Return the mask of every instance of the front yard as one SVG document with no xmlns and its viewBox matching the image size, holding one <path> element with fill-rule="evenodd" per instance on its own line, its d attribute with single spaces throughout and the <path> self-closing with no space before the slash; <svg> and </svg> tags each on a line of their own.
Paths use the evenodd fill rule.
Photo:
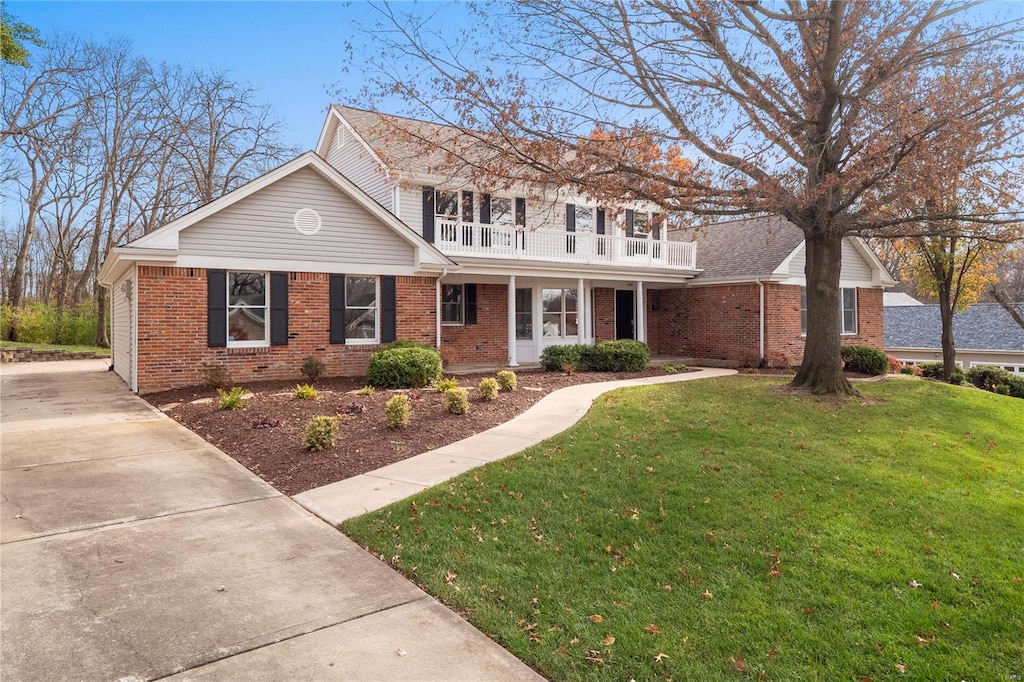
<svg viewBox="0 0 1024 682">
<path fill-rule="evenodd" d="M 343 530 L 464 615 L 474 624 L 550 679 L 842 679 L 1018 679 L 1024 672 L 1024 415 L 1019 400 L 920 380 L 898 379 L 859 385 L 865 400 L 839 404 L 779 393 L 780 379 L 735 378 L 632 389 L 604 395 L 581 423 L 546 443 L 344 525 Z"/>
</svg>

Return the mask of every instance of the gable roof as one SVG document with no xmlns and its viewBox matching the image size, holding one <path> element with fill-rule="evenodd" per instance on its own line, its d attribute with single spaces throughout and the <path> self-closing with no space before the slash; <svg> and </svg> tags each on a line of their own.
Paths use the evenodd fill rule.
<svg viewBox="0 0 1024 682">
<path fill-rule="evenodd" d="M 905 293 L 899 292 L 883 292 L 883 306 L 920 306 L 925 304 Z"/>
<path fill-rule="evenodd" d="M 954 315 L 954 342 L 957 350 L 994 350 L 1024 352 L 1024 331 L 1000 305 L 995 303 L 980 303 Z M 941 349 L 941 320 L 939 307 L 935 305 L 884 306 L 884 344 L 886 348 Z"/>
<path fill-rule="evenodd" d="M 804 240 L 803 232 L 790 222 L 780 217 L 765 216 L 730 221 L 696 228 L 673 230 L 669 235 L 673 240 L 688 241 L 697 243 L 698 263 L 703 272 L 694 280 L 705 279 L 768 278 L 800 247 Z"/>
<path fill-rule="evenodd" d="M 113 248 L 101 268 L 99 278 L 102 284 L 113 284 L 128 265 L 123 261 L 144 260 L 172 261 L 178 254 L 179 235 L 181 231 L 209 217 L 304 168 L 311 168 L 338 190 L 348 195 L 359 205 L 414 248 L 418 265 L 432 266 L 437 269 L 458 269 L 458 264 L 451 260 L 314 152 L 306 152 L 298 157 L 207 204 L 125 245 Z"/>
</svg>

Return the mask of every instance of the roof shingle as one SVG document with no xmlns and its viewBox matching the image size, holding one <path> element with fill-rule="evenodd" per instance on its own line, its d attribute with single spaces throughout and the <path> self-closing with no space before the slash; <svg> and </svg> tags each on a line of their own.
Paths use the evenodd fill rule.
<svg viewBox="0 0 1024 682">
<path fill-rule="evenodd" d="M 994 350 L 1024 352 L 1024 331 L 1000 305 L 995 303 L 978 303 L 962 312 L 954 314 L 953 326 L 955 347 L 961 350 Z M 884 306 L 884 330 L 885 348 L 941 348 L 941 320 L 939 307 L 935 305 L 918 305 L 914 306 Z"/>
<path fill-rule="evenodd" d="M 673 230 L 670 234 L 671 240 L 697 242 L 698 266 L 704 271 L 694 280 L 745 277 L 768 277 L 804 240 L 803 232 L 791 222 L 777 216 L 764 216 L 731 221 L 695 228 Z"/>
</svg>

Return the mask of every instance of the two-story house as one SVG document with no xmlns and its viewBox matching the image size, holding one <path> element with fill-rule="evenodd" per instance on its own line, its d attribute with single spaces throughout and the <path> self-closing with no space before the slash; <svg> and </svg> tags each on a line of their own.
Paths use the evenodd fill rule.
<svg viewBox="0 0 1024 682">
<path fill-rule="evenodd" d="M 338 106 L 331 108 L 315 149 L 239 189 L 111 253 L 100 278 L 111 289 L 113 367 L 135 390 L 144 392 L 202 382 L 203 367 L 223 365 L 239 382 L 261 378 L 297 378 L 304 357 L 323 358 L 332 374 L 361 374 L 372 351 L 399 337 L 436 345 L 448 362 L 520 365 L 536 362 L 546 346 L 630 337 L 650 343 L 652 351 L 722 364 L 799 363 L 801 352 L 802 236 L 785 221 L 756 219 L 686 233 L 669 231 L 655 207 L 633 203 L 607 207 L 563 189 L 521 185 L 501 190 L 475 187 L 446 169 L 444 151 L 425 149 L 421 142 L 460 134 L 450 127 Z M 844 254 L 844 340 L 881 346 L 881 289 L 893 282 L 876 258 L 857 239 L 849 239 Z"/>
</svg>

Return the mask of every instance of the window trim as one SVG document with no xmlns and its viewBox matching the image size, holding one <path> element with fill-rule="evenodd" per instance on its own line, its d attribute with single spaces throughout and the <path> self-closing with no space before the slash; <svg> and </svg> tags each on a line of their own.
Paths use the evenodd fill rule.
<svg viewBox="0 0 1024 682">
<path fill-rule="evenodd" d="M 839 327 L 841 336 L 856 336 L 859 332 L 858 296 L 857 291 L 857 287 L 839 287 Z M 801 336 L 806 338 L 807 332 L 807 302 L 806 285 L 801 285 L 800 289 L 801 295 L 800 305 L 801 325 Z M 845 312 L 846 312 L 844 291 L 853 290 L 853 331 L 847 331 L 845 323 Z"/>
<path fill-rule="evenodd" d="M 442 326 L 456 327 L 461 326 L 465 326 L 466 298 L 464 284 L 442 284 L 441 309 L 441 314 Z M 459 317 L 458 321 L 452 320 L 444 320 L 446 307 L 444 292 L 445 287 L 458 287 L 459 291 L 458 309 Z M 447 305 L 453 306 L 456 304 L 452 303 Z"/>
<path fill-rule="evenodd" d="M 371 275 L 346 275 L 344 308 L 345 312 L 345 345 L 372 345 L 380 343 L 381 331 L 381 296 L 380 277 Z M 354 279 L 362 279 L 365 278 L 372 278 L 375 284 L 373 309 L 375 313 L 374 318 L 374 338 L 352 337 L 348 336 L 348 330 L 349 310 L 369 310 L 372 306 L 350 306 L 347 299 L 351 290 L 350 281 Z"/>
<path fill-rule="evenodd" d="M 270 337 L 270 273 L 263 271 L 229 270 L 226 273 L 225 285 L 225 299 L 226 348 L 262 348 L 271 346 Z M 231 315 L 233 311 L 248 308 L 252 309 L 262 307 L 264 311 L 264 340 L 233 340 L 231 334 Z M 230 304 L 231 292 L 231 279 L 234 274 L 241 274 L 260 275 L 263 279 L 263 292 L 264 302 L 263 306 L 234 305 Z"/>
</svg>

